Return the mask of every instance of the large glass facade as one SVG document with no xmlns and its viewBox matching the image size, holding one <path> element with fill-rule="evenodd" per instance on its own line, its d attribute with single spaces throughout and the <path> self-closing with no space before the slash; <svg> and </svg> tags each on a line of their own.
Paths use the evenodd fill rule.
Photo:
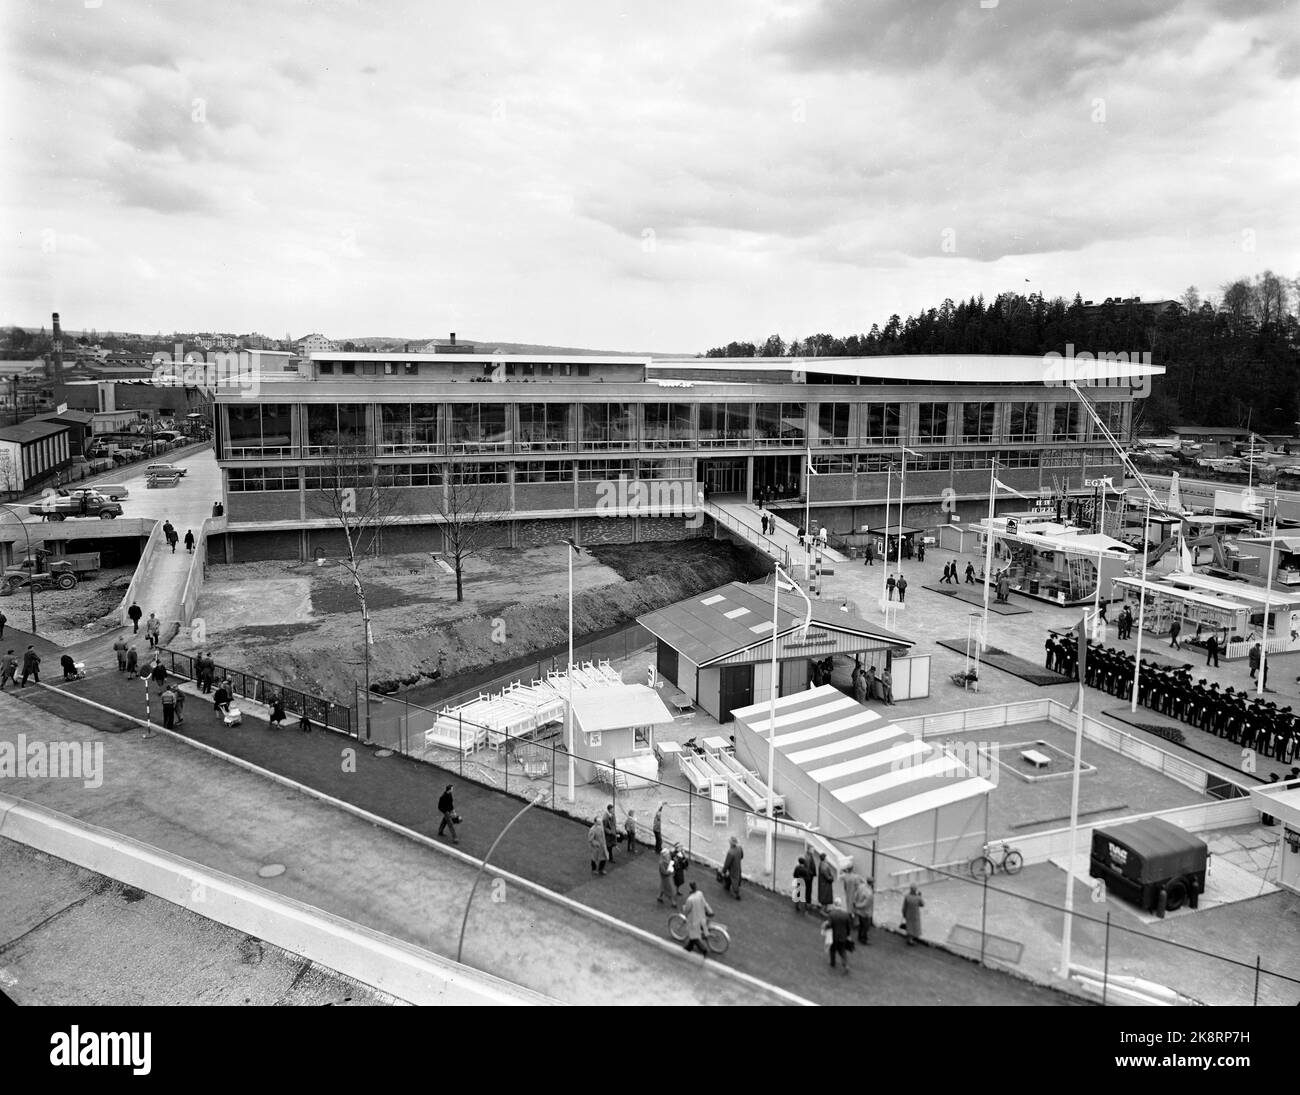
<svg viewBox="0 0 1300 1095">
<path fill-rule="evenodd" d="M 635 444 L 633 422 L 632 405 L 628 403 L 598 403 L 581 405 L 581 448 L 588 450 L 607 448 L 631 448 Z"/>
<path fill-rule="evenodd" d="M 962 405 L 962 443 L 967 444 L 992 442 L 994 433 L 995 404 L 991 402 L 967 402 Z"/>
<path fill-rule="evenodd" d="M 292 440 L 292 409 L 290 404 L 268 404 L 232 404 L 227 407 L 228 428 L 226 454 L 230 458 L 243 458 L 288 457 L 294 455 Z"/>
<path fill-rule="evenodd" d="M 672 448 L 685 448 L 694 446 L 692 403 L 647 403 L 642 406 L 642 436 L 644 447 L 649 449 Z"/>
<path fill-rule="evenodd" d="M 861 416 L 861 440 L 866 443 L 889 443 L 898 442 L 900 435 L 901 404 L 894 402 L 888 403 L 873 403 L 861 405 L 863 412 Z"/>
<path fill-rule="evenodd" d="M 1083 441 L 1081 425 L 1082 421 L 1081 409 L 1078 403 L 1055 403 L 1053 410 L 1051 441 Z"/>
<path fill-rule="evenodd" d="M 806 442 L 806 428 L 807 424 L 806 403 L 760 403 L 756 405 L 755 442 L 761 445 L 803 446 Z"/>
<path fill-rule="evenodd" d="M 812 436 L 816 442 L 823 445 L 840 446 L 848 446 L 850 442 L 850 405 L 845 403 L 820 403 L 818 407 L 816 428 Z"/>
<path fill-rule="evenodd" d="M 917 444 L 945 444 L 948 439 L 949 413 L 949 404 L 932 402 L 916 404 Z"/>
<path fill-rule="evenodd" d="M 441 439 L 440 422 L 442 408 L 440 404 L 426 403 L 410 404 L 379 404 L 380 439 L 379 454 L 417 454 L 438 452 Z"/>
<path fill-rule="evenodd" d="M 534 452 L 557 451 L 571 448 L 573 444 L 572 424 L 573 412 L 572 405 L 567 403 L 524 403 L 518 405 L 519 423 L 518 427 L 517 450 L 521 452 Z"/>
<path fill-rule="evenodd" d="M 1009 403 L 1007 409 L 1008 416 L 1004 440 L 1011 442 L 1032 442 L 1037 440 L 1039 412 L 1039 406 L 1035 401 Z"/>
<path fill-rule="evenodd" d="M 363 448 L 367 446 L 366 421 L 367 405 L 359 403 L 339 404 L 309 404 L 307 410 L 307 442 L 304 455 L 313 456 L 326 455 L 337 450 Z"/>
<path fill-rule="evenodd" d="M 449 426 L 451 450 L 457 453 L 468 453 L 506 449 L 512 441 L 508 420 L 508 406 L 503 403 L 450 404 L 450 419 Z"/>
<path fill-rule="evenodd" d="M 752 405 L 747 403 L 700 403 L 699 408 L 698 438 L 701 447 L 747 446 L 753 439 Z"/>
</svg>

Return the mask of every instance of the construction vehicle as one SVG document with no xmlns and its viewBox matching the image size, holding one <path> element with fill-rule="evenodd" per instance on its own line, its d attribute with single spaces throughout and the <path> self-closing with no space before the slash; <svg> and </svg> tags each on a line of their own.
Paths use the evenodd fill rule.
<svg viewBox="0 0 1300 1095">
<path fill-rule="evenodd" d="M 38 516 L 50 521 L 61 521 L 69 517 L 94 517 L 102 519 L 113 519 L 123 514 L 123 509 L 120 503 L 109 500 L 102 495 L 86 493 L 78 497 L 65 497 L 52 494 L 48 495 L 39 502 L 28 506 L 28 512 L 33 516 Z"/>
<path fill-rule="evenodd" d="M 77 586 L 79 580 L 72 561 L 65 559 L 46 561 L 50 553 L 43 549 L 37 549 L 38 553 L 35 559 L 28 557 L 20 565 L 6 569 L 0 579 L 0 594 L 12 594 L 17 590 L 30 585 L 37 591 L 53 588 L 72 589 Z M 96 570 L 98 569 L 99 553 L 88 553 L 93 555 Z"/>
<path fill-rule="evenodd" d="M 34 556 L 29 556 L 5 570 L 5 576 L 21 571 L 27 574 L 39 574 L 54 569 L 56 565 L 60 570 L 69 570 L 80 578 L 95 577 L 101 568 L 101 556 L 99 552 L 92 552 L 69 554 L 55 557 L 49 549 L 37 547 Z"/>
</svg>

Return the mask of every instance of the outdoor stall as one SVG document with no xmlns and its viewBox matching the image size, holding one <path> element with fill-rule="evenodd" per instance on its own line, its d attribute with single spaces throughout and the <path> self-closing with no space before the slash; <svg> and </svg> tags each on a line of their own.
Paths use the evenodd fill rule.
<svg viewBox="0 0 1300 1095">
<path fill-rule="evenodd" d="M 1078 528 L 1049 521 L 1022 522 L 1014 518 L 994 518 L 991 529 L 995 541 L 994 572 L 1006 571 L 1012 589 L 1028 597 L 1065 606 L 1091 603 L 1096 596 L 1100 579 L 1102 599 L 1109 600 L 1111 581 L 1124 575 L 1133 548 L 1107 535 L 1087 533 Z M 988 530 L 988 519 L 978 523 L 982 534 Z"/>
<path fill-rule="evenodd" d="M 1198 633 L 1215 633 L 1222 648 L 1231 636 L 1247 634 L 1251 607 L 1241 601 L 1176 587 L 1163 580 L 1156 581 L 1122 577 L 1114 580 L 1112 584 L 1129 607 L 1135 620 L 1141 618 L 1143 631 L 1155 635 L 1168 634 L 1175 620 L 1179 620 L 1184 641 L 1190 640 Z"/>
</svg>

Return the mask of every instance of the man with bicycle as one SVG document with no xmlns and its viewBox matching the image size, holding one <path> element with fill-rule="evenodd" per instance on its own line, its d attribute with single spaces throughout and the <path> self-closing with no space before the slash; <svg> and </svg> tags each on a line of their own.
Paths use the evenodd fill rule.
<svg viewBox="0 0 1300 1095">
<path fill-rule="evenodd" d="M 696 949 L 707 958 L 708 952 L 705 939 L 708 929 L 708 920 L 715 914 L 702 893 L 698 890 L 695 881 L 690 881 L 689 886 L 690 892 L 684 902 L 682 911 L 686 921 L 687 935 L 685 950 L 690 952 Z"/>
</svg>

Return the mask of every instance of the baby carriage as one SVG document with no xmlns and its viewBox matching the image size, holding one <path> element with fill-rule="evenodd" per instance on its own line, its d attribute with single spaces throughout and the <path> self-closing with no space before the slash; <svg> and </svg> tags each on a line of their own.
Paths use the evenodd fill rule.
<svg viewBox="0 0 1300 1095">
<path fill-rule="evenodd" d="M 226 727 L 234 727 L 242 724 L 242 711 L 233 705 L 226 708 L 223 718 L 223 722 Z"/>
</svg>

